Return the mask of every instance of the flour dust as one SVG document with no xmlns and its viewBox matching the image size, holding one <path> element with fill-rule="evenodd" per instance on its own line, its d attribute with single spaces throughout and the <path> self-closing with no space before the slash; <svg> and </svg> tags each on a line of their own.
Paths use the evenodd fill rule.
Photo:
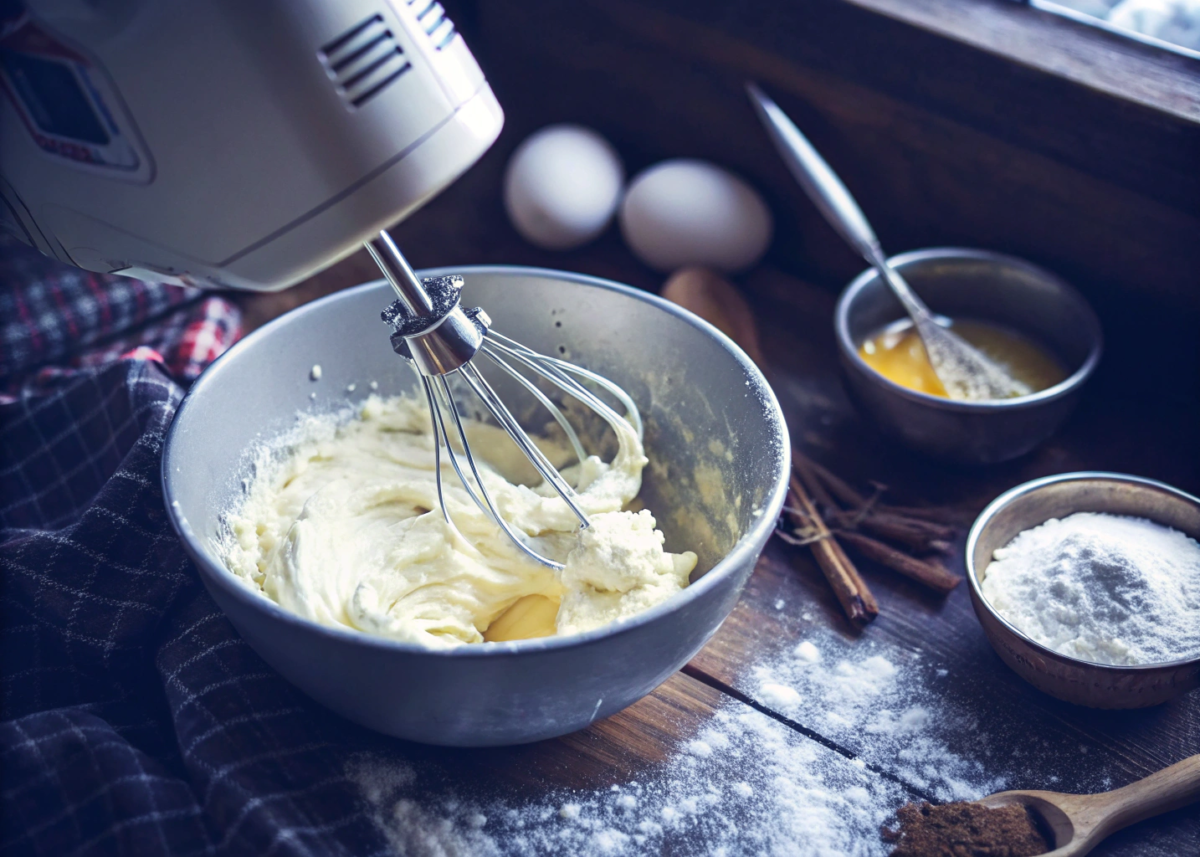
<svg viewBox="0 0 1200 857">
<path fill-rule="evenodd" d="M 346 769 L 398 854 L 431 857 L 466 855 L 627 855 L 669 853 L 795 857 L 873 857 L 889 851 L 878 832 L 899 806 L 922 795 L 941 800 L 971 799 L 1005 788 L 1006 778 L 987 773 L 1003 766 L 991 761 L 987 735 L 935 690 L 947 673 L 912 657 L 886 656 L 870 641 L 849 641 L 829 630 L 793 646 L 785 655 L 759 664 L 750 674 L 750 695 L 779 715 L 829 739 L 838 749 L 825 746 L 775 718 L 740 703 L 729 702 L 673 750 L 668 760 L 618 784 L 594 789 L 477 789 L 470 793 L 456 792 L 438 766 L 374 753 L 357 755 Z M 971 749 L 951 750 L 943 735 L 970 735 Z"/>
</svg>

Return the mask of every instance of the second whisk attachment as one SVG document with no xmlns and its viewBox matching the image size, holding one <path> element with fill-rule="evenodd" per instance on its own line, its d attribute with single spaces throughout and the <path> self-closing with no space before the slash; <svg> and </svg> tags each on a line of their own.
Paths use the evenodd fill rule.
<svg viewBox="0 0 1200 857">
<path fill-rule="evenodd" d="M 538 353 L 492 330 L 490 317 L 481 309 L 460 307 L 463 278 L 455 276 L 419 279 L 385 230 L 365 245 L 398 296 L 381 316 L 394 330 L 391 339 L 394 350 L 414 363 L 419 372 L 429 408 L 435 444 L 435 471 L 439 504 L 446 523 L 454 526 L 443 493 L 441 465 L 442 447 L 466 491 L 478 507 L 501 528 L 519 549 L 538 562 L 560 570 L 563 565 L 534 551 L 511 524 L 504 519 L 489 494 L 472 451 L 447 378 L 453 374 L 462 379 L 579 520 L 582 528 L 590 525 L 587 516 L 579 506 L 577 494 L 523 428 L 472 361 L 479 353 L 515 380 L 547 410 L 562 429 L 580 463 L 587 457 L 577 433 L 561 410 L 518 366 L 536 379 L 542 379 L 596 412 L 615 429 L 627 420 L 641 439 L 643 426 L 636 405 L 623 389 L 604 377 L 570 363 Z M 578 379 L 586 380 L 612 395 L 627 411 L 623 418 Z M 452 444 L 448 423 L 453 425 L 463 461 Z"/>
</svg>

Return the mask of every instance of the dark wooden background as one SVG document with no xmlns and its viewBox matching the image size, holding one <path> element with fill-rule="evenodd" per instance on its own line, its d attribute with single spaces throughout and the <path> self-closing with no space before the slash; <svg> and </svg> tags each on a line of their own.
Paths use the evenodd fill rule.
<svg viewBox="0 0 1200 857">
<path fill-rule="evenodd" d="M 741 87 L 747 78 L 757 79 L 797 121 L 855 193 L 890 252 L 944 245 L 980 246 L 1020 255 L 1062 274 L 1093 298 L 1111 336 L 1114 366 L 1130 347 L 1172 362 L 1172 383 L 1200 390 L 1200 352 L 1195 344 L 1200 310 L 1200 68 L 1190 59 L 1166 54 L 1002 0 L 890 0 L 726 3 L 691 0 L 488 0 L 466 11 L 466 26 L 510 121 L 502 144 L 515 145 L 530 128 L 555 120 L 577 121 L 598 128 L 619 148 L 631 173 L 664 157 L 708 157 L 744 175 L 765 193 L 777 218 L 778 233 L 770 256 L 782 268 L 834 289 L 843 285 L 862 266 L 797 190 L 754 120 Z M 896 19 L 871 7 L 923 10 L 934 19 L 975 12 L 977 28 L 1000 42 L 987 49 L 963 42 L 970 22 L 960 21 L 958 37 Z M 995 52 L 1015 46 L 1040 57 L 1059 74 Z M 1101 85 L 1097 69 L 1133 80 L 1120 91 Z"/>
<path fill-rule="evenodd" d="M 696 0 L 445 0 L 506 110 L 507 126 L 495 148 L 453 187 L 394 232 L 415 266 L 479 263 L 529 264 L 586 272 L 657 291 L 663 279 L 633 260 L 613 228 L 589 247 L 566 253 L 543 252 L 522 242 L 504 218 L 499 188 L 506 157 L 528 133 L 550 122 L 575 121 L 594 127 L 615 143 L 630 175 L 663 157 L 706 157 L 742 174 L 763 191 L 776 216 L 776 235 L 766 263 L 739 280 L 760 319 L 773 380 L 797 444 L 855 481 L 883 480 L 901 500 L 951 503 L 972 514 L 998 493 L 1031 477 L 1079 469 L 1117 470 L 1160 479 L 1196 494 L 1200 489 L 1200 64 L 1000 0 L 828 0 L 721 3 Z M 892 253 L 939 244 L 984 247 L 1024 256 L 1068 278 L 1090 298 L 1104 323 L 1108 352 L 1077 413 L 1054 439 L 1023 460 L 987 469 L 941 467 L 884 441 L 848 404 L 836 368 L 831 319 L 836 294 L 862 267 L 794 186 L 751 114 L 741 88 L 748 77 L 758 80 L 800 124 L 848 184 Z M 481 774 L 519 789 L 604 787 L 656 764 L 723 704 L 750 704 L 820 739 L 810 724 L 792 722 L 755 696 L 750 667 L 824 627 L 855 639 L 808 553 L 771 544 L 735 613 L 693 662 L 647 699 L 582 733 L 534 746 L 469 754 L 400 746 L 400 752 L 441 761 L 466 783 Z M 918 651 L 950 671 L 954 701 L 977 713 L 1005 754 L 1027 750 L 1032 735 L 1041 743 L 1016 787 L 1088 790 L 1106 776 L 1117 786 L 1200 751 L 1200 692 L 1144 712 L 1103 712 L 1063 704 L 1026 686 L 991 653 L 962 586 L 942 602 L 878 567 L 862 567 L 881 604 L 881 617 L 860 636 L 900 660 Z M 1129 829 L 1095 851 L 1099 856 L 1200 854 L 1200 819 L 1194 807 Z M 282 295 L 245 299 L 250 326 L 318 294 L 378 276 L 361 255 Z M 844 755 L 860 756 L 865 746 L 841 746 Z M 807 609 L 774 610 L 778 599 Z"/>
</svg>

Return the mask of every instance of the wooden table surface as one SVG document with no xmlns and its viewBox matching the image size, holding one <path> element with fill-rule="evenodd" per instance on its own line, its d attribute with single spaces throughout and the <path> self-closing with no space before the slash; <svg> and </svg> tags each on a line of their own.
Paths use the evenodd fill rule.
<svg viewBox="0 0 1200 857">
<path fill-rule="evenodd" d="M 945 676 L 935 691 L 948 708 L 971 716 L 954 718 L 940 727 L 939 739 L 969 760 L 975 753 L 984 770 L 1005 778 L 1007 787 L 1089 792 L 1122 785 L 1200 751 L 1200 692 L 1142 711 L 1096 711 L 1061 703 L 1033 689 L 1008 669 L 990 649 L 970 605 L 965 583 L 942 601 L 892 573 L 862 562 L 861 569 L 882 606 L 879 618 L 860 634 L 849 626 L 807 550 L 770 543 L 734 612 L 707 646 L 684 669 L 639 703 L 577 734 L 525 747 L 465 752 L 396 744 L 399 756 L 433 764 L 451 787 L 475 788 L 482 779 L 521 801 L 564 789 L 601 790 L 661 769 L 721 710 L 752 708 L 794 730 L 796 741 L 819 743 L 821 751 L 864 762 L 869 775 L 899 783 L 914 800 L 930 796 L 908 765 L 880 750 L 871 734 L 831 734 L 822 718 L 780 711 L 760 690 L 754 667 L 779 657 L 803 639 L 820 639 L 852 657 L 866 647 L 898 664 L 919 662 Z M 797 444 L 861 486 L 869 479 L 884 481 L 897 501 L 953 504 L 969 517 L 1006 488 L 1040 475 L 1080 469 L 1116 470 L 1158 478 L 1194 492 L 1200 487 L 1195 438 L 1196 406 L 1188 395 L 1171 400 L 1124 383 L 1122 372 L 1100 371 L 1078 412 L 1054 439 L 1021 461 L 987 469 L 953 469 L 932 463 L 884 441 L 849 404 L 836 369 L 831 320 L 836 293 L 763 266 L 740 279 L 758 317 L 776 391 Z M 505 156 L 503 145 L 429 207 L 393 232 L 416 266 L 501 262 L 573 269 L 657 290 L 662 280 L 630 257 L 613 230 L 588 248 L 562 255 L 539 251 L 522 242 L 503 218 L 498 189 Z M 1094 852 L 1099 855 L 1179 855 L 1200 853 L 1200 814 L 1194 806 L 1138 825 L 1116 835 Z M 289 294 L 244 298 L 248 323 L 256 323 L 301 300 L 375 276 L 368 259 L 355 257 Z M 705 853 L 704 832 L 699 829 L 669 846 L 679 853 Z M 961 539 L 951 564 L 962 572 Z"/>
</svg>

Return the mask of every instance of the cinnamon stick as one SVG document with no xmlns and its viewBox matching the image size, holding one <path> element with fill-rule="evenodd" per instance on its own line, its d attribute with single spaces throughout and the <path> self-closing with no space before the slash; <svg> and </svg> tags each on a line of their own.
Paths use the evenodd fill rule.
<svg viewBox="0 0 1200 857">
<path fill-rule="evenodd" d="M 861 531 L 902 544 L 918 552 L 937 551 L 953 539 L 955 532 L 953 528 L 931 522 L 909 519 L 887 513 L 873 511 L 869 514 L 861 515 L 846 511 L 833 514 L 828 517 L 837 526 L 844 529 Z"/>
<path fill-rule="evenodd" d="M 806 486 L 810 480 L 817 483 L 820 487 L 809 491 L 823 504 L 835 509 L 834 497 L 844 507 L 856 513 L 868 504 L 868 498 L 828 468 L 794 448 L 792 459 L 803 476 L 807 472 Z M 937 507 L 919 507 L 877 503 L 870 510 L 870 515 L 889 515 L 906 519 L 906 523 L 916 521 L 938 525 L 943 529 L 933 538 L 948 539 L 953 537 L 955 526 L 964 522 L 964 514 L 956 509 Z"/>
<path fill-rule="evenodd" d="M 786 513 L 798 530 L 814 532 L 816 539 L 809 545 L 818 564 L 833 590 L 848 619 L 857 626 L 861 627 L 873 620 L 878 613 L 878 604 L 852 563 L 833 537 L 800 479 L 793 472 L 790 481 L 789 506 L 793 508 Z"/>
<path fill-rule="evenodd" d="M 843 505 L 856 510 L 865 505 L 867 501 L 866 497 L 826 467 L 809 458 L 794 448 L 793 453 L 794 460 L 798 460 L 802 466 L 817 478 L 831 494 L 835 495 Z"/>
<path fill-rule="evenodd" d="M 837 511 L 839 508 L 818 477 L 814 468 L 814 463 L 798 452 L 793 451 L 793 470 L 801 480 L 810 497 L 811 496 L 820 510 Z"/>
<path fill-rule="evenodd" d="M 892 569 L 942 594 L 948 593 L 963 581 L 961 577 L 951 572 L 939 563 L 917 559 L 897 549 L 857 532 L 851 531 L 839 530 L 836 535 L 865 557 Z"/>
<path fill-rule="evenodd" d="M 955 527 L 970 524 L 973 518 L 972 514 L 964 510 L 947 507 L 928 506 L 924 507 L 884 504 L 877 505 L 880 512 L 892 514 L 911 519 L 920 520 Z"/>
<path fill-rule="evenodd" d="M 956 527 L 936 522 L 907 517 L 887 510 L 879 509 L 869 515 L 877 521 L 890 526 L 902 527 L 924 535 L 930 538 L 947 540 L 952 539 L 956 533 Z"/>
<path fill-rule="evenodd" d="M 867 625 L 878 613 L 878 604 L 855 568 L 818 513 L 816 506 L 796 475 L 794 466 L 790 484 L 788 516 L 798 530 L 813 532 L 815 537 L 809 544 L 817 561 L 849 619 L 858 626 Z M 753 361 L 765 371 L 766 365 L 761 353 L 753 314 L 738 291 L 717 274 L 697 268 L 689 268 L 678 272 L 668 280 L 662 291 L 663 296 L 691 310 L 723 330 L 744 348 Z M 836 509 L 831 499 L 827 505 Z"/>
</svg>

